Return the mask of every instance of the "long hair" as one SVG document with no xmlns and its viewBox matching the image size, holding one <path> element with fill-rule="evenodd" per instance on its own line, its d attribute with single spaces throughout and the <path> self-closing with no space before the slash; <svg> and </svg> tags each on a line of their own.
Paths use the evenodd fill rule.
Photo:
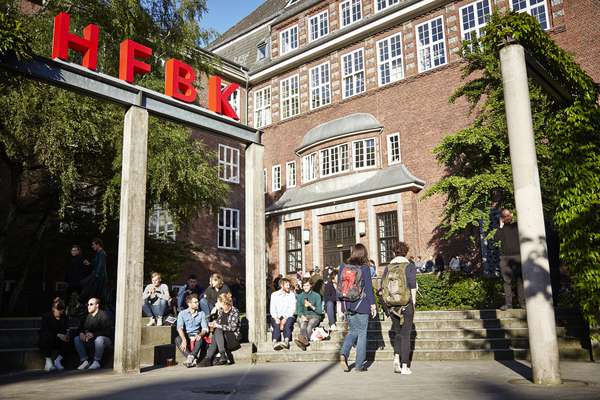
<svg viewBox="0 0 600 400">
<path fill-rule="evenodd" d="M 368 252 L 365 246 L 360 243 L 354 244 L 354 246 L 351 254 L 347 261 L 348 264 L 357 265 L 369 265 L 369 259 Z"/>
</svg>

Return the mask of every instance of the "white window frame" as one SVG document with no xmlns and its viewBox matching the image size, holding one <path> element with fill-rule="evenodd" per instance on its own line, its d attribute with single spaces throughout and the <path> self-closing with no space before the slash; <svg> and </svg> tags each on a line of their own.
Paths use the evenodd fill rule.
<svg viewBox="0 0 600 400">
<path fill-rule="evenodd" d="M 256 128 L 259 128 L 270 125 L 272 123 L 271 114 L 271 86 L 266 86 L 254 92 L 254 123 Z M 264 99 L 268 97 L 268 102 Z M 260 99 L 260 106 L 259 103 L 259 97 Z"/>
<path fill-rule="evenodd" d="M 415 29 L 415 36 L 417 44 L 418 68 L 419 72 L 423 72 L 440 67 L 448 63 L 448 61 L 445 29 L 444 18 L 443 16 L 438 16 L 416 26 Z M 432 27 L 434 22 L 439 20 L 441 20 L 442 39 L 440 40 L 433 41 Z M 435 60 L 434 51 L 435 46 L 441 44 L 443 47 L 443 54 L 444 62 L 436 65 L 434 64 Z M 419 28 L 428 25 L 428 37 L 429 43 L 422 46 L 419 35 Z M 427 69 L 422 63 L 423 61 L 423 55 L 421 50 L 428 50 L 430 65 Z"/>
<path fill-rule="evenodd" d="M 320 177 L 327 177 L 350 171 L 349 161 L 350 157 L 349 152 L 351 147 L 346 143 L 329 147 L 319 151 L 320 171 Z M 341 156 L 343 147 L 345 148 L 346 156 L 346 162 L 344 163 Z M 329 173 L 324 170 L 325 166 L 329 168 Z M 334 151 L 336 155 L 335 162 L 333 158 Z M 333 172 L 335 166 L 338 171 Z"/>
<path fill-rule="evenodd" d="M 174 223 L 172 217 L 168 211 L 163 209 L 159 206 L 154 206 L 150 212 L 150 215 L 148 221 L 148 232 L 149 236 L 160 240 L 164 240 L 168 239 L 172 240 L 176 240 L 176 235 Z M 164 218 L 164 222 L 161 223 L 161 218 Z M 151 223 L 154 219 L 155 223 Z"/>
<path fill-rule="evenodd" d="M 340 29 L 362 20 L 363 15 L 362 4 L 362 0 L 345 0 L 340 2 L 339 7 Z M 349 9 L 350 13 L 349 18 L 349 22 L 345 24 L 344 21 L 344 14 L 343 9 L 344 5 L 349 5 Z M 354 7 L 357 2 L 358 4 L 358 18 L 354 12 Z"/>
<path fill-rule="evenodd" d="M 387 8 L 400 3 L 400 0 L 374 0 L 374 6 L 375 12 L 379 12 Z M 382 6 L 380 6 L 380 2 L 381 3 L 385 4 Z"/>
<path fill-rule="evenodd" d="M 218 155 L 219 177 L 223 181 L 231 183 L 239 183 L 240 169 L 240 150 L 230 146 L 219 144 L 218 147 Z M 232 155 L 228 158 L 228 154 Z M 222 158 L 222 153 L 225 158 Z"/>
<path fill-rule="evenodd" d="M 260 61 L 267 58 L 268 54 L 268 45 L 266 42 L 262 42 L 257 45 L 257 58 L 256 56 L 257 61 Z M 264 55 L 263 53 L 261 49 L 264 49 Z"/>
<path fill-rule="evenodd" d="M 294 25 L 289 27 L 281 31 L 279 36 L 280 40 L 280 55 L 286 54 L 298 48 L 299 44 L 299 39 L 298 34 L 299 32 L 297 23 Z M 288 37 L 284 39 L 284 36 Z"/>
<path fill-rule="evenodd" d="M 472 40 L 473 38 L 472 34 L 474 33 L 479 39 L 483 34 L 483 29 L 491 17 L 492 13 L 492 0 L 480 0 L 467 4 L 459 9 L 460 22 L 461 34 L 462 40 Z M 471 6 L 473 11 L 474 17 L 474 21 L 475 25 L 466 29 L 464 25 L 465 21 L 463 10 L 470 8 Z M 478 5 L 487 3 L 489 14 L 480 16 Z M 481 17 L 483 17 L 484 21 L 483 23 L 479 22 Z M 469 36 L 467 39 L 467 35 Z"/>
<path fill-rule="evenodd" d="M 527 12 L 528 14 L 533 16 L 532 11 L 538 8 L 543 6 L 544 12 L 544 16 L 547 24 L 546 28 L 542 27 L 543 30 L 548 30 L 551 28 L 551 24 L 549 12 L 548 4 L 547 0 L 543 0 L 536 4 L 532 5 L 530 0 L 523 0 L 526 2 L 526 6 L 524 9 L 516 10 L 518 12 Z M 514 11 L 513 0 L 509 0 L 510 9 Z M 538 20 L 538 24 L 540 22 L 536 15 L 534 16 Z"/>
<path fill-rule="evenodd" d="M 272 166 L 272 192 L 275 192 L 281 190 L 281 166 L 282 165 L 278 164 Z"/>
<path fill-rule="evenodd" d="M 370 138 L 368 138 L 352 141 L 352 163 L 353 169 L 357 171 L 375 168 L 377 167 L 377 140 L 374 136 Z M 367 142 L 373 139 L 373 165 L 367 165 Z M 360 167 L 357 166 L 358 159 L 357 154 L 357 143 L 363 143 L 363 152 L 364 150 L 363 159 L 364 166 Z"/>
<path fill-rule="evenodd" d="M 281 120 L 287 119 L 295 116 L 300 114 L 300 107 L 299 84 L 299 76 L 300 75 L 296 74 L 280 81 L 280 106 Z M 284 85 L 287 85 L 288 87 L 286 91 L 284 91 Z M 294 114 L 294 103 L 296 106 L 296 111 Z M 288 106 L 287 113 L 285 108 L 286 104 Z M 295 87 L 291 84 L 295 80 Z M 287 96 L 283 95 L 287 92 Z"/>
<path fill-rule="evenodd" d="M 341 55 L 341 63 L 342 75 L 341 79 L 342 89 L 342 95 L 343 99 L 355 96 L 366 91 L 366 81 L 365 64 L 364 49 L 360 48 L 354 51 Z M 350 78 L 352 82 L 352 93 L 348 95 L 346 93 L 345 79 Z M 360 53 L 362 61 L 362 69 L 358 70 L 355 70 L 356 58 L 359 53 Z M 351 60 L 350 63 L 352 70 L 349 74 L 346 73 L 345 64 L 345 58 L 349 56 Z M 357 84 L 359 81 L 358 77 L 362 74 L 362 91 L 357 91 Z"/>
<path fill-rule="evenodd" d="M 321 38 L 329 34 L 329 17 L 328 10 L 325 10 L 308 18 L 309 42 L 312 42 Z M 316 19 L 316 32 L 314 29 L 313 23 Z"/>
<path fill-rule="evenodd" d="M 310 69 L 309 74 L 310 97 L 309 101 L 311 110 L 327 105 L 331 103 L 331 70 L 329 62 L 325 62 Z M 315 81 L 312 76 L 316 72 L 318 75 L 318 84 L 314 85 Z M 327 81 L 324 83 L 324 69 L 326 68 Z M 318 103 L 315 105 L 315 93 L 318 97 L 317 99 Z"/>
<path fill-rule="evenodd" d="M 234 250 L 239 250 L 240 246 L 240 213 L 239 209 L 227 208 L 222 207 L 219 210 L 218 221 L 217 244 L 218 249 Z M 231 244 L 235 238 L 235 245 L 226 246 L 226 235 L 231 235 L 230 238 L 231 238 L 230 242 Z M 229 221 L 235 221 L 235 226 L 227 226 L 227 216 L 228 212 L 230 215 Z M 221 231 L 223 231 L 223 244 L 221 244 L 219 239 Z M 221 213 L 223 213 L 223 225 L 221 222 Z"/>
<path fill-rule="evenodd" d="M 378 81 L 378 86 L 384 86 L 403 79 L 404 75 L 403 45 L 401 32 L 378 41 L 376 46 L 377 50 L 377 59 Z M 392 57 L 392 40 L 397 38 L 399 39 L 400 54 L 395 57 Z M 382 82 L 383 77 L 382 72 L 382 67 L 387 64 L 389 64 L 389 82 Z M 399 60 L 400 65 L 399 72 L 393 73 L 392 66 L 394 62 Z M 384 44 L 387 48 L 388 57 L 386 61 L 382 61 L 382 52 Z"/>
<path fill-rule="evenodd" d="M 307 155 L 303 156 L 302 161 L 302 183 L 306 183 L 311 182 L 317 179 L 319 175 L 318 174 L 319 169 L 318 162 L 318 155 L 316 151 Z"/>
<path fill-rule="evenodd" d="M 388 165 L 393 165 L 401 163 L 401 149 L 400 136 L 399 132 L 398 132 L 387 135 L 387 149 L 388 161 Z M 397 159 L 395 159 L 394 155 L 393 142 L 394 137 L 396 139 L 397 147 Z"/>
<path fill-rule="evenodd" d="M 296 186 L 296 161 L 286 162 L 286 188 L 292 188 Z"/>
</svg>

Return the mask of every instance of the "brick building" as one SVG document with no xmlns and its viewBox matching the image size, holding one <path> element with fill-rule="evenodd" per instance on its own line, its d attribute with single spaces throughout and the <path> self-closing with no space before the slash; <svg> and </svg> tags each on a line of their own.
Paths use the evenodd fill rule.
<svg viewBox="0 0 600 400">
<path fill-rule="evenodd" d="M 431 151 L 445 135 L 465 127 L 469 123 L 468 106 L 463 100 L 450 105 L 448 99 L 461 82 L 461 63 L 457 52 L 463 39 L 479 34 L 491 12 L 512 9 L 534 15 L 556 42 L 570 52 L 595 81 L 600 80 L 600 16 L 596 0 L 267 0 L 263 4 L 231 28 L 211 46 L 210 50 L 248 68 L 247 108 L 241 110 L 250 125 L 263 130 L 267 225 L 267 256 L 269 268 L 276 273 L 292 273 L 298 269 L 311 270 L 314 266 L 335 265 L 348 256 L 353 243 L 364 243 L 379 267 L 391 259 L 391 245 L 397 240 L 408 241 L 413 255 L 430 256 L 440 249 L 435 234 L 443 204 L 443 198 L 420 199 L 420 191 L 439 179 L 443 174 Z"/>
</svg>

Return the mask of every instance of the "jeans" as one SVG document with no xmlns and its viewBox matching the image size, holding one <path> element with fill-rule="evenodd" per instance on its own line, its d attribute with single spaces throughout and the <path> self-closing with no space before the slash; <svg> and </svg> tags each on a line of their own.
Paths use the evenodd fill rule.
<svg viewBox="0 0 600 400">
<path fill-rule="evenodd" d="M 328 320 L 329 326 L 335 324 L 336 320 L 336 302 L 334 301 L 327 301 L 325 305 L 326 312 Z"/>
<path fill-rule="evenodd" d="M 341 351 L 342 355 L 349 357 L 352 346 L 356 344 L 356 361 L 355 368 L 362 369 L 366 359 L 367 341 L 367 333 L 369 318 L 369 314 L 351 314 L 347 313 L 348 327 L 348 332 L 344 340 Z"/>
<path fill-rule="evenodd" d="M 521 259 L 519 255 L 514 256 L 500 256 L 500 266 L 502 277 L 504 282 L 505 304 L 512 307 L 513 301 L 513 297 L 512 282 L 513 278 L 516 278 L 517 293 L 520 307 L 525 309 L 525 298 L 523 285 L 523 281 L 521 273 Z M 519 276 L 512 276 L 517 275 Z"/>
<path fill-rule="evenodd" d="M 292 336 L 294 321 L 295 323 L 294 317 L 290 317 L 285 320 L 284 328 L 282 333 L 278 322 L 275 318 L 271 318 L 271 325 L 273 329 L 272 336 L 273 341 L 281 341 L 288 338 L 288 342 L 292 340 Z"/>
<path fill-rule="evenodd" d="M 192 339 L 186 334 L 187 345 L 184 349 L 182 345 L 182 340 L 179 335 L 175 337 L 175 343 L 178 350 L 185 356 L 193 355 L 197 359 L 202 349 L 204 341 L 198 336 L 194 336 L 195 342 L 194 346 L 190 352 L 189 345 Z"/>
<path fill-rule="evenodd" d="M 110 338 L 103 336 L 98 336 L 93 338 L 87 342 L 82 341 L 78 335 L 74 339 L 74 344 L 81 362 L 88 359 L 88 350 L 94 349 L 94 360 L 100 362 L 103 355 L 106 348 L 111 346 L 112 342 Z"/>
<path fill-rule="evenodd" d="M 159 317 L 163 317 L 167 313 L 168 307 L 168 302 L 162 298 L 158 298 L 154 303 L 150 303 L 150 301 L 146 300 L 143 305 L 142 310 L 143 308 L 143 313 L 145 317 L 152 317 L 154 318 Z"/>
<path fill-rule="evenodd" d="M 304 320 L 304 321 L 299 318 L 300 331 L 301 335 L 305 337 L 308 340 L 310 340 L 311 335 L 314 328 L 318 326 L 320 322 L 320 317 L 307 317 L 307 320 Z"/>
<path fill-rule="evenodd" d="M 207 319 L 210 314 L 215 305 L 208 302 L 208 301 L 204 296 L 200 301 L 199 303 L 201 311 L 202 311 L 206 314 L 205 315 Z"/>
<path fill-rule="evenodd" d="M 400 359 L 401 363 L 409 364 L 410 356 L 411 334 L 414 316 L 414 306 L 410 302 L 403 313 L 404 319 L 404 323 L 400 325 L 400 318 L 394 314 L 390 313 L 392 324 L 392 330 L 394 333 L 394 339 L 393 343 L 394 353 L 400 355 Z"/>
</svg>

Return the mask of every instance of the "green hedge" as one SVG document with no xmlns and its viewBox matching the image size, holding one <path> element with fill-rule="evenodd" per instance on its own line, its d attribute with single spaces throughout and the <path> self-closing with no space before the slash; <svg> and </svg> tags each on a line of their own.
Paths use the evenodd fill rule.
<svg viewBox="0 0 600 400">
<path fill-rule="evenodd" d="M 444 272 L 439 277 L 435 274 L 421 274 L 417 275 L 418 286 L 417 305 L 417 310 L 462 309 L 485 309 L 496 308 L 503 304 L 503 288 L 501 279 L 495 278 L 471 278 L 460 273 L 448 272 Z"/>
</svg>

